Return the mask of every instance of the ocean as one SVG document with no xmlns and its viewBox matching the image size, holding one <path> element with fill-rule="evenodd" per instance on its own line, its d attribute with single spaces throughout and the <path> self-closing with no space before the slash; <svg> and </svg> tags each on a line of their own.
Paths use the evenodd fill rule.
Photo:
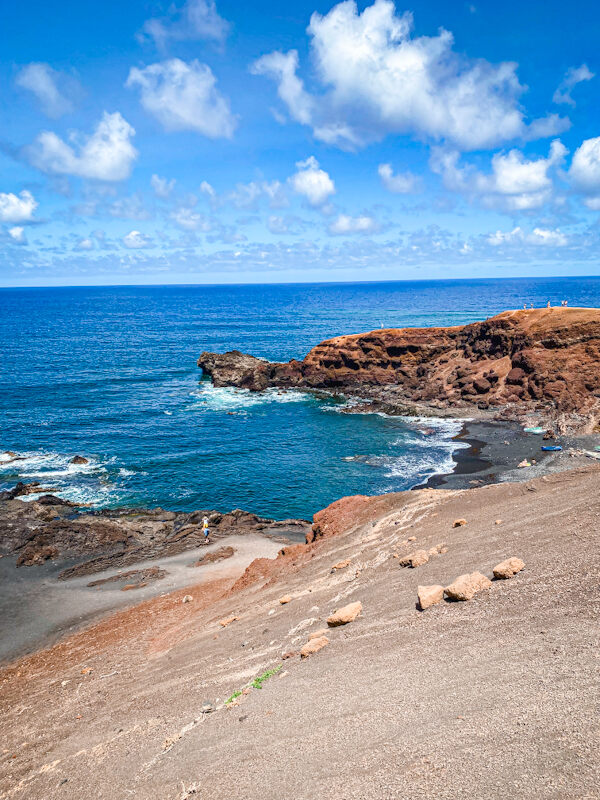
<svg viewBox="0 0 600 800">
<path fill-rule="evenodd" d="M 277 518 L 309 517 L 343 495 L 380 493 L 407 489 L 451 468 L 460 423 L 454 420 L 426 420 L 340 413 L 344 399 L 272 390 L 259 395 L 242 390 L 213 388 L 195 365 L 200 352 L 237 349 L 273 360 L 300 358 L 314 345 L 329 337 L 387 327 L 465 324 L 532 301 L 537 307 L 567 299 L 571 306 L 600 306 L 600 278 L 522 279 L 329 284 L 1 289 L 0 294 L 0 451 L 16 451 L 18 461 L 0 453 L 0 489 L 14 485 L 17 480 L 37 481 L 63 498 L 95 506 L 157 506 L 176 510 L 241 508 Z M 86 465 L 69 464 L 75 454 L 90 459 Z"/>
</svg>

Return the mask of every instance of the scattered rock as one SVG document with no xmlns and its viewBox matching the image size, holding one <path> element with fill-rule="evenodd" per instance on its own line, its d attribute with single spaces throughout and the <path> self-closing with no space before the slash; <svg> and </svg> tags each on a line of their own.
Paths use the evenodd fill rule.
<svg viewBox="0 0 600 800">
<path fill-rule="evenodd" d="M 464 601 L 471 600 L 475 594 L 491 586 L 491 581 L 481 573 L 476 571 L 470 574 L 464 574 L 460 576 L 451 584 L 444 589 L 444 592 L 449 599 L 456 601 Z"/>
<path fill-rule="evenodd" d="M 128 579 L 136 579 L 122 588 L 125 590 L 136 588 L 147 585 L 147 583 L 157 580 L 163 579 L 168 573 L 163 568 L 156 566 L 143 569 L 136 569 L 118 573 L 112 576 L 92 581 L 87 584 L 88 588 L 98 587 L 103 585 Z"/>
<path fill-rule="evenodd" d="M 458 519 L 454 520 L 453 524 L 453 528 L 461 527 L 467 524 L 467 520 L 463 518 Z"/>
<path fill-rule="evenodd" d="M 329 639 L 325 636 L 321 636 L 321 637 L 310 640 L 304 644 L 300 651 L 300 655 L 302 659 L 306 658 L 311 655 L 317 652 L 327 645 L 329 644 Z"/>
<path fill-rule="evenodd" d="M 208 714 L 214 712 L 216 709 L 215 705 L 211 702 L 209 701 L 205 701 L 202 705 L 199 711 L 203 714 Z"/>
<path fill-rule="evenodd" d="M 316 638 L 320 638 L 326 635 L 328 631 L 326 630 L 328 629 L 324 628 L 313 632 L 309 634 L 309 635 L 308 639 L 311 640 Z"/>
<path fill-rule="evenodd" d="M 494 579 L 509 579 L 525 568 L 525 564 L 520 558 L 512 557 L 500 563 L 493 568 Z"/>
<path fill-rule="evenodd" d="M 147 583 L 142 581 L 142 582 L 127 584 L 121 588 L 121 591 L 127 591 L 134 590 L 145 587 Z"/>
<path fill-rule="evenodd" d="M 58 557 L 59 553 L 57 548 L 51 545 L 48 545 L 37 548 L 33 546 L 25 548 L 17 559 L 16 564 L 17 567 L 24 566 L 32 566 L 40 564 L 50 559 Z"/>
<path fill-rule="evenodd" d="M 362 611 L 362 604 L 360 601 L 356 601 L 347 605 L 342 608 L 335 611 L 327 620 L 328 626 L 333 627 L 347 624 L 354 621 Z"/>
<path fill-rule="evenodd" d="M 184 604 L 189 603 L 193 601 L 193 597 L 190 595 L 185 595 L 182 599 L 182 603 Z"/>
<path fill-rule="evenodd" d="M 286 660 L 294 657 L 297 656 L 299 651 L 293 650 L 286 652 L 282 654 L 282 660 Z"/>
<path fill-rule="evenodd" d="M 495 521 L 495 525 L 499 525 L 502 524 L 503 520 L 499 519 L 498 519 L 496 520 Z"/>
<path fill-rule="evenodd" d="M 239 617 L 233 615 L 220 621 L 219 620 L 219 624 L 223 627 L 226 627 L 235 621 L 239 619 Z"/>
<path fill-rule="evenodd" d="M 223 546 L 214 551 L 207 553 L 191 564 L 187 565 L 190 567 L 200 567 L 211 563 L 215 563 L 233 556 L 235 551 L 233 547 L 229 546 Z"/>
<path fill-rule="evenodd" d="M 351 562 L 351 558 L 346 558 L 348 559 L 343 560 L 332 566 L 331 571 L 332 573 L 338 570 L 344 569 L 345 568 L 349 566 Z"/>
<path fill-rule="evenodd" d="M 430 548 L 428 552 L 428 556 L 433 556 L 446 553 L 448 549 L 445 542 L 442 542 Z"/>
<path fill-rule="evenodd" d="M 280 598 L 279 599 L 279 603 L 282 605 L 288 604 L 292 600 L 292 596 L 290 595 L 285 595 Z"/>
<path fill-rule="evenodd" d="M 440 585 L 429 585 L 427 586 L 418 586 L 418 599 L 421 610 L 425 610 L 430 607 L 441 602 L 443 599 L 444 591 L 444 587 Z"/>
<path fill-rule="evenodd" d="M 82 465 L 87 464 L 89 463 L 89 459 L 79 455 L 77 455 L 71 459 L 69 463 L 77 465 Z"/>
<path fill-rule="evenodd" d="M 410 536 L 412 537 L 408 537 L 406 541 L 409 542 L 417 541 L 416 540 L 417 536 Z"/>
<path fill-rule="evenodd" d="M 426 550 L 418 550 L 401 558 L 399 562 L 400 566 L 405 567 L 415 568 L 429 562 L 429 556 Z"/>
</svg>

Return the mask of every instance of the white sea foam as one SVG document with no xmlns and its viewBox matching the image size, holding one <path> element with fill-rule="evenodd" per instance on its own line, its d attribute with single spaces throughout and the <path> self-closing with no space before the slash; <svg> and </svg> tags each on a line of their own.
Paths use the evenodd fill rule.
<svg viewBox="0 0 600 800">
<path fill-rule="evenodd" d="M 78 503 L 96 505 L 105 505 L 118 497 L 118 489 L 109 477 L 110 466 L 116 461 L 115 457 L 102 460 L 88 456 L 88 464 L 70 464 L 73 455 L 46 451 L 29 451 L 17 453 L 10 461 L 3 459 L 0 463 L 0 473 L 5 476 L 4 480 L 8 481 L 9 474 L 15 477 L 10 480 L 38 481 L 45 489 L 60 497 Z M 42 493 L 34 493 L 21 497 L 25 501 L 32 501 L 38 499 Z M 124 470 L 125 476 L 135 474 L 128 470 Z"/>
<path fill-rule="evenodd" d="M 215 387 L 210 384 L 207 384 L 193 391 L 190 396 L 196 399 L 186 407 L 186 411 L 208 410 L 218 412 L 244 410 L 251 407 L 275 403 L 292 403 L 306 401 L 310 397 L 305 393 L 295 390 L 280 390 L 272 387 L 261 392 L 253 392 L 247 389 L 228 387 Z"/>
<path fill-rule="evenodd" d="M 461 431 L 464 420 L 449 418 L 407 417 L 394 417 L 402 422 L 405 428 L 401 435 L 391 442 L 392 452 L 384 455 L 375 454 L 346 456 L 343 461 L 360 463 L 380 469 L 385 477 L 393 480 L 379 489 L 384 492 L 397 490 L 399 482 L 403 485 L 410 487 L 421 483 L 433 476 L 452 472 L 455 465 L 453 454 L 457 449 L 468 448 L 468 444 L 453 438 Z M 396 456 L 393 451 L 396 446 L 401 451 Z"/>
</svg>

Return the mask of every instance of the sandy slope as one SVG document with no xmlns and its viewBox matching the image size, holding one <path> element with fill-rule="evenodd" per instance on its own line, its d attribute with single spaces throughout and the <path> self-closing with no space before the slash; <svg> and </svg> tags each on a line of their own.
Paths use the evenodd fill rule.
<svg viewBox="0 0 600 800">
<path fill-rule="evenodd" d="M 320 530 L 330 537 L 249 569 L 240 591 L 225 592 L 234 578 L 194 589 L 195 602 L 181 605 L 181 594 L 150 600 L 1 673 L 4 748 L 0 761 L 0 798 L 129 798 L 163 800 L 174 798 L 349 799 L 354 798 L 600 798 L 598 699 L 600 469 L 594 466 L 518 484 L 502 484 L 461 492 L 430 490 L 340 501 L 319 517 Z M 461 573 L 478 569 L 489 575 L 496 562 L 513 555 L 525 559 L 526 570 L 510 581 L 499 582 L 467 604 L 443 604 L 421 613 L 415 609 L 417 584 L 448 583 Z M 266 669 L 282 663 L 281 653 L 298 648 L 335 607 L 361 599 L 364 613 L 355 623 L 331 631 L 329 646 L 303 662 L 297 657 L 283 661 L 284 676 L 275 676 L 233 708 L 221 708 L 224 698 Z M 415 570 L 401 569 L 392 554 L 446 542 L 449 550 Z M 199 712 L 204 700 L 214 701 L 219 710 L 205 716 Z M 350 567 L 331 574 L 331 565 L 349 556 Z M 223 629 L 218 621 L 233 612 L 240 618 Z M 286 606 L 276 602 L 286 592 L 294 597 Z M 451 528 L 456 517 L 468 519 L 465 527 Z M 408 536 L 416 536 L 415 543 L 400 545 Z"/>
</svg>

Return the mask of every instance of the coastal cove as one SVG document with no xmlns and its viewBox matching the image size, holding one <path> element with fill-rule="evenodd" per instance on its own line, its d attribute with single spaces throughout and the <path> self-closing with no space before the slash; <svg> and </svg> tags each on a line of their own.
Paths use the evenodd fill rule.
<svg viewBox="0 0 600 800">
<path fill-rule="evenodd" d="M 567 298 L 570 305 L 600 305 L 600 280 L 578 278 L 570 279 L 399 282 L 370 284 L 204 287 L 121 287 L 0 291 L 3 368 L 0 398 L 0 449 L 17 452 L 22 460 L 0 466 L 0 490 L 22 481 L 39 481 L 66 499 L 101 507 L 139 506 L 178 510 L 243 508 L 273 518 L 309 517 L 345 494 L 371 494 L 406 489 L 453 470 L 460 419 L 416 420 L 373 414 L 345 415 L 342 401 L 332 397 L 271 390 L 259 396 L 232 388 L 213 388 L 194 364 L 201 350 L 239 349 L 274 361 L 302 357 L 322 339 L 385 327 L 455 325 L 485 318 L 526 301 L 541 306 Z M 89 459 L 87 466 L 68 463 L 76 453 Z"/>
</svg>

